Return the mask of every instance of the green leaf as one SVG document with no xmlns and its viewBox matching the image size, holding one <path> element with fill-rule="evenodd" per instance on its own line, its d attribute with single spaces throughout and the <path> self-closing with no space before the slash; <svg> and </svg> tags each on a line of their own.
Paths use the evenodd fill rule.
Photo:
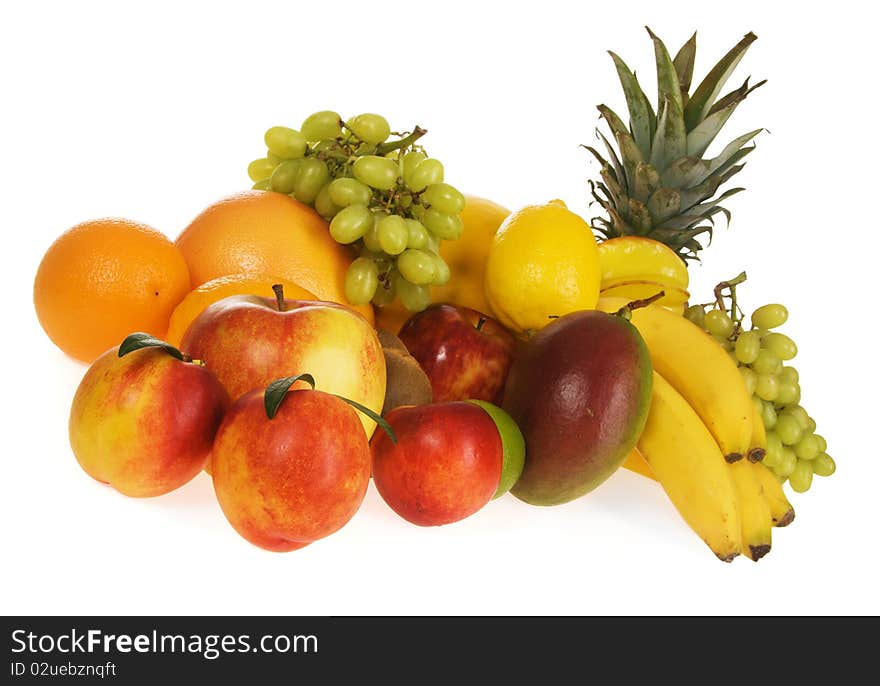
<svg viewBox="0 0 880 686">
<path fill-rule="evenodd" d="M 699 183 L 708 175 L 708 162 L 699 158 L 691 156 L 687 156 L 676 159 L 661 175 L 662 186 L 678 189 L 688 188 Z"/>
<path fill-rule="evenodd" d="M 602 117 L 606 122 L 615 138 L 622 134 L 631 135 L 629 129 L 620 117 L 611 109 L 603 104 L 596 106 Z"/>
<path fill-rule="evenodd" d="M 159 347 L 165 350 L 168 354 L 177 359 L 183 361 L 190 361 L 183 355 L 180 350 L 171 345 L 166 342 L 146 333 L 136 332 L 127 336 L 119 346 L 118 355 L 120 358 L 136 350 L 149 347 Z"/>
<path fill-rule="evenodd" d="M 700 84 L 690 99 L 684 112 L 684 116 L 687 130 L 691 131 L 699 125 L 712 107 L 716 98 L 749 47 L 758 38 L 755 34 L 750 32 L 718 62 Z"/>
<path fill-rule="evenodd" d="M 725 108 L 714 113 L 701 122 L 697 127 L 687 134 L 686 143 L 687 155 L 699 157 L 703 155 L 733 112 L 738 103 L 733 103 Z"/>
<path fill-rule="evenodd" d="M 382 417 L 369 408 L 353 400 L 347 398 L 340 395 L 335 396 L 347 403 L 377 423 L 385 432 L 393 444 L 397 445 L 397 438 L 390 424 Z"/>
<path fill-rule="evenodd" d="M 629 222 L 637 234 L 642 236 L 646 235 L 651 230 L 652 226 L 651 218 L 645 204 L 631 198 L 628 203 L 629 207 Z"/>
<path fill-rule="evenodd" d="M 303 381 L 307 383 L 314 389 L 316 384 L 314 378 L 311 374 L 305 373 L 299 375 L 281 378 L 272 382 L 266 387 L 264 395 L 264 405 L 267 416 L 270 420 L 275 417 L 291 386 L 298 381 Z"/>
<path fill-rule="evenodd" d="M 619 186 L 622 187 L 626 184 L 625 174 L 620 160 L 614 148 L 602 132 L 597 130 L 597 134 L 600 138 L 605 146 L 613 166 L 614 173 Z"/>
<path fill-rule="evenodd" d="M 672 216 L 676 215 L 679 211 L 681 206 L 681 197 L 678 190 L 667 188 L 661 188 L 652 194 L 647 204 L 648 210 L 652 218 L 652 223 L 656 225 Z"/>
<path fill-rule="evenodd" d="M 638 147 L 629 132 L 617 135 L 617 143 L 621 153 L 622 161 L 627 189 L 635 189 L 635 172 L 639 163 L 645 162 Z"/>
<path fill-rule="evenodd" d="M 708 170 L 709 174 L 714 173 L 731 159 L 742 147 L 756 136 L 764 130 L 762 129 L 757 129 L 739 137 L 728 144 L 719 155 L 709 161 Z M 750 152 L 753 148 L 748 149 Z"/>
<path fill-rule="evenodd" d="M 660 176 L 656 170 L 649 164 L 642 162 L 637 165 L 635 172 L 635 188 L 634 197 L 642 202 L 647 202 L 649 198 L 660 186 Z"/>
<path fill-rule="evenodd" d="M 652 137 L 651 126 L 652 113 L 648 111 L 649 107 L 647 99 L 637 82 L 634 75 L 620 57 L 613 52 L 609 51 L 616 67 L 620 82 L 624 92 L 630 116 L 630 131 L 636 143 L 639 147 L 644 157 L 649 157 Z"/>
<path fill-rule="evenodd" d="M 681 87 L 675 66 L 663 42 L 652 32 L 650 28 L 646 28 L 654 44 L 657 73 L 658 99 L 657 110 L 659 114 L 665 99 L 671 99 L 677 104 L 679 113 L 683 111 L 683 106 L 681 94 Z M 658 129 L 661 127 L 658 122 Z"/>
<path fill-rule="evenodd" d="M 662 174 L 665 169 L 676 160 L 687 154 L 687 139 L 680 104 L 674 99 L 666 98 L 661 108 L 651 152 L 650 163 Z"/>
<path fill-rule="evenodd" d="M 742 86 L 724 96 L 714 103 L 711 109 L 707 113 L 706 117 L 732 104 L 741 102 L 753 91 L 766 83 L 766 79 L 751 87 L 749 85 L 750 77 L 745 80 Z"/>
<path fill-rule="evenodd" d="M 677 75 L 679 80 L 683 104 L 687 104 L 688 95 L 691 85 L 695 63 L 696 45 L 696 39 L 697 35 L 696 31 L 691 38 L 686 42 L 678 52 L 673 60 Z"/>
</svg>

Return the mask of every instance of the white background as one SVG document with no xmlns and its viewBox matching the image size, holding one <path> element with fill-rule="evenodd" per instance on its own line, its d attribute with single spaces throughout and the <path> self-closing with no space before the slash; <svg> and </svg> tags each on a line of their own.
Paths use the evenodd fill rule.
<svg viewBox="0 0 880 686">
<path fill-rule="evenodd" d="M 0 188 L 4 308 L 0 515 L 4 561 L 0 567 L 0 609 L 7 614 L 809 614 L 878 612 L 875 490 L 879 481 L 876 428 L 877 116 L 875 36 L 861 3 L 716 3 L 432 2 L 336 2 L 330 3 L 4 3 L 0 15 Z M 657 484 L 622 470 L 592 494 L 568 505 L 539 510 L 506 495 L 462 523 L 427 530 L 407 524 L 386 507 L 372 487 L 356 517 L 341 531 L 298 552 L 271 555 L 248 544 L 226 524 L 204 474 L 174 494 L 151 500 L 129 500 L 87 478 L 75 462 L 66 437 L 67 411 L 84 368 L 55 349 L 39 328 L 31 302 L 32 279 L 43 252 L 60 232 L 85 219 L 116 215 L 147 222 L 173 238 L 205 205 L 247 186 L 246 163 L 262 151 L 262 132 L 274 123 L 296 126 L 313 110 L 382 111 L 396 128 L 427 127 L 427 150 L 444 161 L 450 183 L 513 208 L 558 197 L 589 217 L 587 181 L 598 169 L 579 144 L 593 142 L 599 102 L 626 111 L 607 48 L 619 53 L 653 90 L 653 52 L 643 24 L 651 25 L 673 52 L 698 28 L 697 79 L 749 29 L 760 35 L 730 85 L 750 74 L 770 82 L 747 99 L 728 124 L 724 142 L 759 125 L 768 128 L 738 181 L 749 189 L 728 202 L 734 222 L 719 231 L 701 266 L 692 269 L 692 292 L 704 301 L 713 283 L 747 269 L 744 303 L 787 302 L 791 320 L 784 330 L 798 340 L 804 403 L 827 438 L 839 472 L 793 498 L 798 518 L 787 530 L 775 530 L 773 553 L 756 565 L 744 558 L 722 565 L 685 526 Z"/>
</svg>

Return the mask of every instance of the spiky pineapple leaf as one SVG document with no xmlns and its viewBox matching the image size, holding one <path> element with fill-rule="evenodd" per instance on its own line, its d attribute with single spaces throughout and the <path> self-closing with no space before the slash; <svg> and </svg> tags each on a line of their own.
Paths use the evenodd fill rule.
<svg viewBox="0 0 880 686">
<path fill-rule="evenodd" d="M 697 184 L 709 174 L 709 162 L 698 157 L 689 156 L 685 156 L 677 159 L 661 174 L 661 181 L 664 186 L 676 189 L 680 189 L 693 186 Z"/>
<path fill-rule="evenodd" d="M 652 218 L 652 223 L 655 225 L 676 214 L 680 211 L 681 205 L 681 196 L 678 190 L 667 188 L 660 188 L 652 194 L 647 204 L 648 210 Z"/>
<path fill-rule="evenodd" d="M 687 139 L 682 112 L 678 100 L 666 97 L 660 110 L 657 128 L 651 150 L 650 163 L 661 173 L 676 160 L 687 154 Z"/>
<path fill-rule="evenodd" d="M 648 234 L 652 227 L 652 223 L 650 214 L 645 204 L 631 197 L 628 202 L 629 210 L 628 222 L 636 229 L 637 234 L 643 236 Z"/>
<path fill-rule="evenodd" d="M 650 154 L 651 139 L 652 133 L 651 118 L 653 114 L 649 109 L 647 98 L 635 79 L 634 75 L 620 57 L 613 52 L 609 51 L 615 65 L 628 107 L 630 119 L 630 131 L 643 156 L 647 158 Z"/>
<path fill-rule="evenodd" d="M 633 78 L 635 85 L 642 94 L 643 105 L 648 114 L 649 128 L 649 141 L 653 141 L 654 133 L 656 129 L 657 121 L 657 115 L 639 82 L 637 72 L 633 70 Z"/>
<path fill-rule="evenodd" d="M 744 145 L 750 141 L 756 136 L 764 130 L 762 129 L 756 129 L 741 136 L 733 140 L 724 148 L 720 154 L 708 161 L 708 170 L 709 174 L 714 173 L 738 152 L 740 152 Z M 749 152 L 754 148 L 748 148 Z"/>
<path fill-rule="evenodd" d="M 645 161 L 642 156 L 640 151 L 633 138 L 629 133 L 616 134 L 617 144 L 621 154 L 622 164 L 626 181 L 627 189 L 632 190 L 635 186 L 635 170 L 639 163 Z"/>
<path fill-rule="evenodd" d="M 660 186 L 660 176 L 656 169 L 648 163 L 642 162 L 637 165 L 635 173 L 635 182 L 634 197 L 642 202 L 647 202 L 649 198 Z"/>
<path fill-rule="evenodd" d="M 694 205 L 686 209 L 675 217 L 671 217 L 654 227 L 658 230 L 667 230 L 682 231 L 687 229 L 697 222 L 710 217 L 720 211 L 726 212 L 723 207 L 719 209 L 719 204 L 732 196 L 744 190 L 741 186 L 727 190 L 714 200 Z"/>
<path fill-rule="evenodd" d="M 694 129 L 687 134 L 687 140 L 686 147 L 688 155 L 701 157 L 706 151 L 738 105 L 740 101 L 735 101 L 724 108 L 713 113 L 704 120 Z"/>
<path fill-rule="evenodd" d="M 658 115 L 658 129 L 659 127 L 659 115 L 664 102 L 668 98 L 676 102 L 679 110 L 683 112 L 683 105 L 681 95 L 681 87 L 676 69 L 665 45 L 660 38 L 656 36 L 649 27 L 645 27 L 654 44 L 657 75 L 658 95 L 657 111 Z"/>
<path fill-rule="evenodd" d="M 628 127 L 619 116 L 610 108 L 603 104 L 597 106 L 602 118 L 605 120 L 615 138 L 621 134 L 631 135 Z"/>
<path fill-rule="evenodd" d="M 754 33 L 750 32 L 721 59 L 705 77 L 691 97 L 684 112 L 686 126 L 688 131 L 694 130 L 703 120 L 713 105 L 721 90 L 750 46 L 758 38 Z"/>
<path fill-rule="evenodd" d="M 696 31 L 692 36 L 682 47 L 678 52 L 673 60 L 674 65 L 678 76 L 682 98 L 682 103 L 685 107 L 689 99 L 689 93 L 692 81 L 695 63 L 696 47 L 696 39 L 697 35 Z"/>
<path fill-rule="evenodd" d="M 597 130 L 597 134 L 602 141 L 607 151 L 619 184 L 623 186 L 626 182 L 625 176 L 622 164 L 618 156 L 616 151 L 609 141 L 602 132 Z"/>
<path fill-rule="evenodd" d="M 695 187 L 682 190 L 681 195 L 682 210 L 685 211 L 700 203 L 713 197 L 717 191 L 719 187 L 742 169 L 744 165 L 740 165 L 729 168 L 722 173 L 717 173 L 709 177 L 704 181 Z"/>
<path fill-rule="evenodd" d="M 715 102 L 706 115 L 707 117 L 720 110 L 734 103 L 738 103 L 745 99 L 749 94 L 758 88 L 767 83 L 766 78 L 753 86 L 749 86 L 749 81 L 751 77 L 747 77 L 744 83 L 738 88 L 730 92 Z"/>
</svg>

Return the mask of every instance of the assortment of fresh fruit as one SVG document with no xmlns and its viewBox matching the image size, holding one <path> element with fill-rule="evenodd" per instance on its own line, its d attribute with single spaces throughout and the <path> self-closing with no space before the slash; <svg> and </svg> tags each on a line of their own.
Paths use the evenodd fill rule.
<svg viewBox="0 0 880 686">
<path fill-rule="evenodd" d="M 710 303 L 692 305 L 687 260 L 698 258 L 724 200 L 742 189 L 720 189 L 741 168 L 759 130 L 740 135 L 713 157 L 703 157 L 736 107 L 756 86 L 743 85 L 722 96 L 722 89 L 755 37 L 748 33 L 691 92 L 697 39 L 695 35 L 673 56 L 651 31 L 659 86 L 655 107 L 628 66 L 612 52 L 629 111 L 628 124 L 604 104 L 598 108 L 614 143 L 598 131 L 606 156 L 589 147 L 602 166 L 591 193 L 607 215 L 588 223 L 558 200 L 510 211 L 488 200 L 463 194 L 443 181 L 443 166 L 419 145 L 424 129 L 396 134 L 379 114 L 362 114 L 347 120 L 328 110 L 307 116 L 298 130 L 275 125 L 265 133 L 266 155 L 248 165 L 254 188 L 208 206 L 172 241 L 151 228 L 126 220 L 98 220 L 73 227 L 49 248 L 35 276 L 34 303 L 42 328 L 63 351 L 90 365 L 74 396 L 69 423 L 72 452 L 88 475 L 131 497 L 164 495 L 206 470 L 227 520 L 242 537 L 269 551 L 297 550 L 338 530 L 356 514 L 372 480 L 379 495 L 402 518 L 419 526 L 446 525 L 472 515 L 506 492 L 531 505 L 551 506 L 586 496 L 622 466 L 658 481 L 684 520 L 720 559 L 759 559 L 771 550 L 773 528 L 789 525 L 795 516 L 783 485 L 800 494 L 836 468 L 815 422 L 802 407 L 795 343 L 779 330 L 789 315 L 781 304 L 759 306 L 746 328 L 736 293 L 746 274 L 719 284 Z"/>
<path fill-rule="evenodd" d="M 440 241 L 458 239 L 464 227 L 459 215 L 465 206 L 465 195 L 445 182 L 442 162 L 429 156 L 418 142 L 426 132 L 418 126 L 404 134 L 393 134 L 386 118 L 369 112 L 344 120 L 334 111 L 319 111 L 308 116 L 298 130 L 276 125 L 265 132 L 266 156 L 252 161 L 247 169 L 255 188 L 287 194 L 314 209 L 329 222 L 329 234 L 340 244 L 353 246 L 359 255 L 346 270 L 345 295 L 352 304 L 389 305 L 397 296 L 408 311 L 420 311 L 430 303 L 430 285 L 442 286 L 450 280 L 451 270 L 440 254 Z"/>
</svg>

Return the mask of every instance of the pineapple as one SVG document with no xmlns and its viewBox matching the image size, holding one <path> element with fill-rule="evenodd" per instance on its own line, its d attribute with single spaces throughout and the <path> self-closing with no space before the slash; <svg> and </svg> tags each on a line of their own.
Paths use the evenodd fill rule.
<svg viewBox="0 0 880 686">
<path fill-rule="evenodd" d="M 715 197 L 720 187 L 744 167 L 742 161 L 756 146 L 748 145 L 763 129 L 749 132 L 733 140 L 715 158 L 703 159 L 704 154 L 739 103 L 766 81 L 750 86 L 748 77 L 740 87 L 719 98 L 719 93 L 756 36 L 750 32 L 715 65 L 694 92 L 690 94 L 696 50 L 696 34 L 671 58 L 663 42 L 648 28 L 655 49 L 658 89 L 656 112 L 640 86 L 636 76 L 617 54 L 611 52 L 626 99 L 629 112 L 629 126 L 605 104 L 597 106 L 616 143 L 616 150 L 598 129 L 597 134 L 607 149 L 608 160 L 590 146 L 585 146 L 601 163 L 600 182 L 590 181 L 592 195 L 609 216 L 594 218 L 594 228 L 605 239 L 626 235 L 644 236 L 665 243 L 683 259 L 696 259 L 703 246 L 697 238 L 705 233 L 711 239 L 715 215 L 722 212 L 729 222 L 731 213 L 719 204 L 744 189 L 731 187 Z"/>
</svg>

